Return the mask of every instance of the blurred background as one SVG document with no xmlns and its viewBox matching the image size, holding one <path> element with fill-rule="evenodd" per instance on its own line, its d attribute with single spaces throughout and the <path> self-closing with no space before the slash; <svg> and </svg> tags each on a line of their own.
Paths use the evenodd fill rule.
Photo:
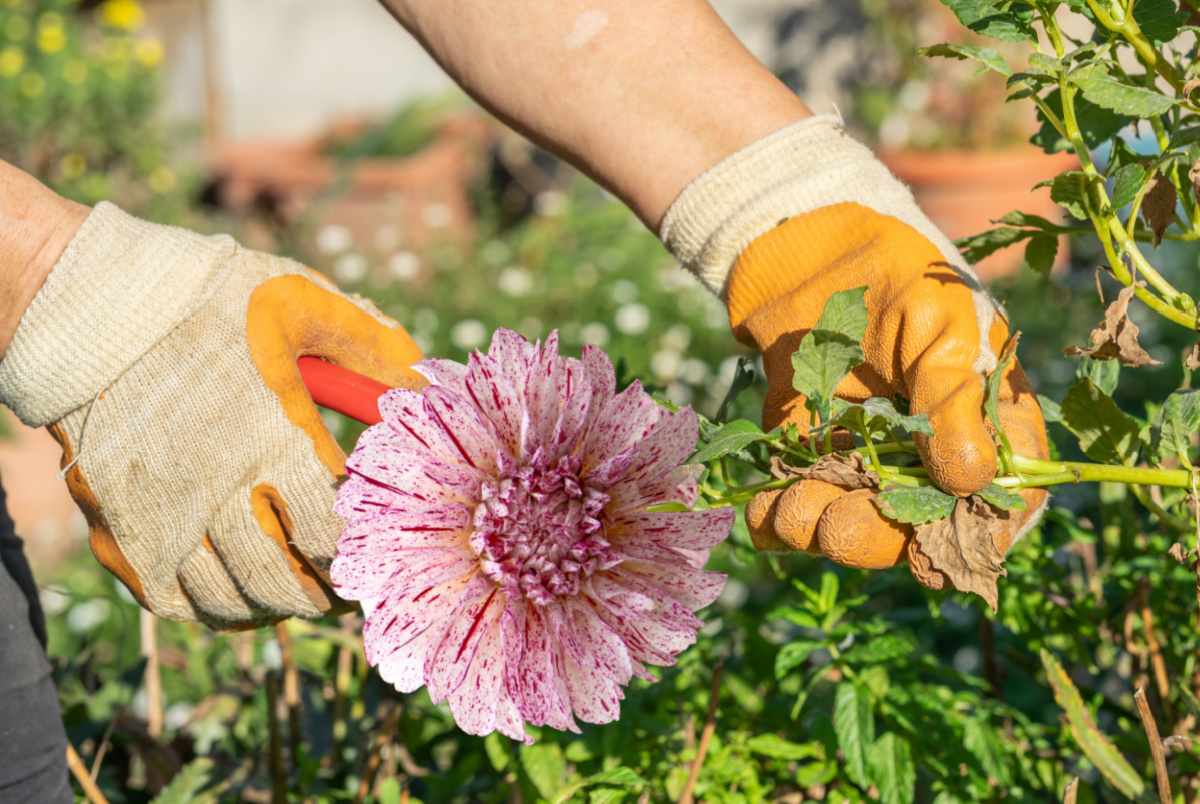
<svg viewBox="0 0 1200 804">
<path fill-rule="evenodd" d="M 498 325 L 538 338 L 556 327 L 569 354 L 588 342 L 608 349 L 625 377 L 641 377 L 668 398 L 711 414 L 724 396 L 743 349 L 731 338 L 722 307 L 672 262 L 651 233 L 606 193 L 493 120 L 458 93 L 418 45 L 371 0 L 0 0 L 0 158 L 16 163 L 66 195 L 90 203 L 109 198 L 139 215 L 204 231 L 228 231 L 250 246 L 294 256 L 380 303 L 433 355 L 456 358 L 484 345 Z M 368 685 L 351 623 L 293 624 L 276 634 L 218 637 L 196 627 L 165 625 L 151 657 L 135 604 L 88 554 L 83 525 L 57 476 L 59 452 L 45 433 L 25 430 L 0 410 L 0 473 L 43 589 L 56 670 L 71 738 L 108 792 L 118 800 L 148 800 L 200 756 L 245 800 L 269 800 L 273 769 L 259 761 L 258 748 L 280 738 L 271 684 L 292 684 L 291 734 L 319 735 L 291 754 L 292 782 L 337 798 L 400 801 L 398 785 L 383 790 L 374 780 L 419 779 L 465 801 L 485 797 L 472 773 L 515 779 L 504 748 L 461 739 L 438 708 L 377 708 L 381 693 Z M 714 5 L 749 47 L 816 110 L 837 110 L 912 188 L 936 222 L 954 237 L 975 233 L 1012 208 L 1060 220 L 1047 191 L 1030 189 L 1069 166 L 1070 157 L 1044 154 L 1027 143 L 1037 127 L 1022 105 L 1006 106 L 1004 81 L 963 62 L 921 59 L 917 47 L 963 36 L 938 0 L 721 0 Z M 1022 357 L 1040 391 L 1057 399 L 1076 371 L 1060 352 L 1098 321 L 1091 245 L 1072 242 L 1049 277 L 1025 271 L 1021 249 L 998 252 L 979 267 L 1022 331 Z M 977 635 L 992 627 L 971 608 L 930 602 L 900 575 L 882 573 L 858 585 L 896 581 L 900 590 L 880 604 L 894 622 L 937 618 L 938 655 L 958 673 L 981 672 Z M 1134 408 L 1176 386 L 1183 335 L 1138 318 L 1148 350 L 1165 363 L 1119 395 Z M 631 729 L 656 729 L 666 699 L 638 692 L 627 706 L 642 714 L 562 748 L 570 762 L 586 763 L 627 739 Z M 732 622 L 767 607 L 781 583 L 759 563 L 761 586 L 734 581 L 712 616 Z M 702 714 L 708 677 L 694 651 L 672 682 Z M 1194 256 L 1166 245 L 1156 256 L 1179 289 L 1195 293 Z M 778 715 L 733 668 L 725 676 L 745 718 Z M 376 750 L 377 730 L 407 732 L 424 753 L 415 758 L 402 746 Z M 1013 670 L 1014 701 L 1033 700 L 1028 668 Z M 788 565 L 795 576 L 820 572 L 820 565 L 800 556 Z M 758 402 L 752 392 L 741 396 L 741 415 L 756 419 Z M 1078 508 L 1090 499 L 1068 491 L 1055 499 Z M 666 768 L 667 791 L 680 787 L 677 769 Z M 331 418 L 347 445 L 356 431 Z M 1030 708 L 1045 715 L 1048 699 L 1042 693 Z"/>
</svg>

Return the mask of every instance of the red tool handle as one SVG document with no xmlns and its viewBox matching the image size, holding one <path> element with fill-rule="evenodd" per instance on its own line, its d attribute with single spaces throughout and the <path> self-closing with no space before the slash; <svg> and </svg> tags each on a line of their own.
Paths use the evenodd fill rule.
<svg viewBox="0 0 1200 804">
<path fill-rule="evenodd" d="M 298 366 L 304 383 L 316 404 L 356 420 L 367 425 L 374 425 L 382 420 L 377 407 L 378 398 L 389 390 L 389 386 L 347 369 L 338 366 L 316 357 L 303 356 L 298 359 Z"/>
</svg>

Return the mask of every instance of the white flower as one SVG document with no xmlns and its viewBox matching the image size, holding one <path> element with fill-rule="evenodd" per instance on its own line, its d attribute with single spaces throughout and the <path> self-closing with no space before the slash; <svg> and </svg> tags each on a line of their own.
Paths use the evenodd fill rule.
<svg viewBox="0 0 1200 804">
<path fill-rule="evenodd" d="M 388 261 L 388 270 L 391 277 L 399 281 L 407 281 L 413 279 L 420 273 L 420 260 L 417 255 L 409 251 L 398 251 L 391 256 Z"/>
<path fill-rule="evenodd" d="M 501 291 L 512 297 L 525 297 L 533 288 L 534 282 L 530 272 L 518 266 L 511 266 L 502 270 L 497 278 L 497 285 Z"/>
<path fill-rule="evenodd" d="M 620 304 L 629 304 L 635 301 L 638 296 L 638 290 L 636 285 L 632 282 L 626 279 L 622 279 L 613 283 L 610 290 L 610 296 L 615 303 Z"/>
<path fill-rule="evenodd" d="M 484 345 L 488 334 L 486 328 L 480 321 L 473 319 L 467 319 L 457 323 L 451 328 L 450 337 L 452 343 L 459 348 L 465 350 L 471 350 L 476 349 Z"/>
<path fill-rule="evenodd" d="M 98 626 L 107 618 L 110 607 L 108 601 L 102 598 L 95 598 L 74 606 L 67 615 L 67 626 L 72 632 L 81 634 L 89 632 Z"/>
<path fill-rule="evenodd" d="M 177 731 L 185 726 L 189 721 L 194 711 L 194 707 L 190 704 L 181 702 L 172 705 L 167 708 L 164 714 L 164 723 L 167 729 L 171 731 Z"/>
<path fill-rule="evenodd" d="M 564 193 L 554 190 L 549 190 L 536 194 L 534 201 L 535 210 L 538 215 L 550 217 L 562 214 L 566 210 L 568 199 Z"/>
<path fill-rule="evenodd" d="M 692 402 L 693 394 L 692 389 L 686 385 L 676 382 L 671 382 L 665 390 L 665 395 L 670 401 L 681 406 L 688 405 Z"/>
<path fill-rule="evenodd" d="M 683 363 L 680 369 L 680 377 L 686 382 L 692 385 L 702 385 L 708 380 L 710 372 L 707 364 L 702 360 L 695 358 L 688 358 Z"/>
<path fill-rule="evenodd" d="M 347 253 L 338 258 L 334 266 L 334 274 L 339 283 L 346 284 L 352 284 L 360 282 L 366 277 L 368 269 L 368 261 L 363 255 L 356 253 Z"/>
<path fill-rule="evenodd" d="M 45 614 L 49 616 L 56 616 L 62 613 L 66 609 L 70 601 L 70 597 L 54 587 L 46 587 L 41 590 L 40 595 L 40 600 L 42 608 Z"/>
<path fill-rule="evenodd" d="M 322 227 L 318 232 L 316 242 L 318 249 L 325 254 L 333 254 L 347 250 L 353 245 L 352 236 L 349 230 L 344 226 L 333 224 L 329 224 Z"/>
<path fill-rule="evenodd" d="M 678 351 L 683 351 L 687 349 L 691 339 L 691 331 L 685 324 L 674 324 L 663 335 L 661 339 L 661 344 L 666 348 Z"/>
<path fill-rule="evenodd" d="M 664 349 L 654 353 L 650 362 L 651 371 L 658 380 L 672 380 L 677 376 L 681 366 L 682 357 L 679 352 Z"/>
<path fill-rule="evenodd" d="M 617 311 L 614 321 L 616 328 L 624 334 L 634 336 L 644 333 L 648 328 L 650 321 L 650 312 L 644 305 L 636 303 L 622 305 Z"/>
<path fill-rule="evenodd" d="M 413 316 L 413 329 L 424 334 L 432 334 L 436 332 L 440 323 L 438 315 L 432 308 L 422 307 L 415 312 Z"/>
<path fill-rule="evenodd" d="M 451 210 L 447 205 L 439 203 L 426 205 L 422 212 L 422 219 L 425 224 L 432 228 L 442 228 L 450 224 L 452 219 L 452 214 Z"/>
<path fill-rule="evenodd" d="M 395 248 L 400 242 L 400 229 L 396 224 L 388 223 L 377 228 L 374 240 L 376 248 L 382 251 L 387 251 Z"/>
<path fill-rule="evenodd" d="M 480 249 L 480 257 L 486 263 L 492 265 L 500 265 L 510 259 L 512 252 L 511 248 L 504 240 L 493 239 L 486 242 Z"/>
<path fill-rule="evenodd" d="M 610 336 L 608 328 L 602 323 L 598 322 L 591 322 L 584 325 L 580 330 L 580 340 L 584 343 L 602 347 L 608 343 Z"/>
</svg>

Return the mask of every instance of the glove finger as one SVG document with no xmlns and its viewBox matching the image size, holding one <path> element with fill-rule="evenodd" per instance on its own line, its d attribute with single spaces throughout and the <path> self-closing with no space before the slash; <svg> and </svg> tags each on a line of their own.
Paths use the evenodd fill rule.
<svg viewBox="0 0 1200 804">
<path fill-rule="evenodd" d="M 779 540 L 791 549 L 812 552 L 818 551 L 815 539 L 819 520 L 829 505 L 837 499 L 847 494 L 846 489 L 818 480 L 803 480 L 786 488 L 776 503 L 773 526 Z"/>
<path fill-rule="evenodd" d="M 913 534 L 911 526 L 893 522 L 883 517 L 873 501 L 874 493 L 871 489 L 859 489 L 840 496 L 827 506 L 817 524 L 816 543 L 821 553 L 842 566 L 865 569 L 886 569 L 904 560 L 906 547 Z"/>
<path fill-rule="evenodd" d="M 293 570 L 291 551 L 275 540 L 286 530 L 270 505 L 270 496 L 257 485 L 253 490 L 245 489 L 237 491 L 233 498 L 218 514 L 211 530 L 212 541 L 218 554 L 238 588 L 252 605 L 277 615 L 314 617 L 321 614 L 321 609 L 307 593 L 298 576 Z"/>
<path fill-rule="evenodd" d="M 228 569 L 217 554 L 215 546 L 207 535 L 202 544 L 197 546 L 184 560 L 178 570 L 178 579 L 184 592 L 196 611 L 196 619 L 217 630 L 240 629 L 268 623 L 278 619 L 266 611 L 251 604 L 233 582 Z"/>
<path fill-rule="evenodd" d="M 778 499 L 783 493 L 783 489 L 773 489 L 756 494 L 747 505 L 745 511 L 745 518 L 751 539 L 756 549 L 768 551 L 784 551 L 789 548 L 777 535 L 774 528 L 774 516 Z"/>
</svg>

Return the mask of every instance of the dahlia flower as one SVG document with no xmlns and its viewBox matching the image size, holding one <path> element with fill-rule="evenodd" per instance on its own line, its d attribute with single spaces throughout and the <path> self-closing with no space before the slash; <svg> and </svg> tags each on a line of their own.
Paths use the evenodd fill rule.
<svg viewBox="0 0 1200 804">
<path fill-rule="evenodd" d="M 527 741 L 525 723 L 578 732 L 576 719 L 599 724 L 617 719 L 624 686 L 635 676 L 653 680 L 647 665 L 672 665 L 678 653 L 693 643 L 701 621 L 692 613 L 718 597 L 726 577 L 702 570 L 710 549 L 729 533 L 733 509 L 651 512 L 646 508 L 669 501 L 695 502 L 699 467 L 680 465 L 694 449 L 698 424 L 690 408 L 669 413 L 635 383 L 616 394 L 613 366 L 602 350 L 586 347 L 578 360 L 558 355 L 556 334 L 535 345 L 509 330 L 497 330 L 487 354 L 473 353 L 467 365 L 431 359 L 416 366 L 432 384 L 420 391 L 393 390 L 378 400 L 383 421 L 365 432 L 347 462 L 348 478 L 339 491 L 335 508 L 346 523 L 332 568 L 333 584 L 342 598 L 360 601 L 366 616 L 363 637 L 367 660 L 402 693 L 426 686 L 434 703 L 446 700 L 458 725 L 469 734 L 500 733 Z"/>
</svg>

